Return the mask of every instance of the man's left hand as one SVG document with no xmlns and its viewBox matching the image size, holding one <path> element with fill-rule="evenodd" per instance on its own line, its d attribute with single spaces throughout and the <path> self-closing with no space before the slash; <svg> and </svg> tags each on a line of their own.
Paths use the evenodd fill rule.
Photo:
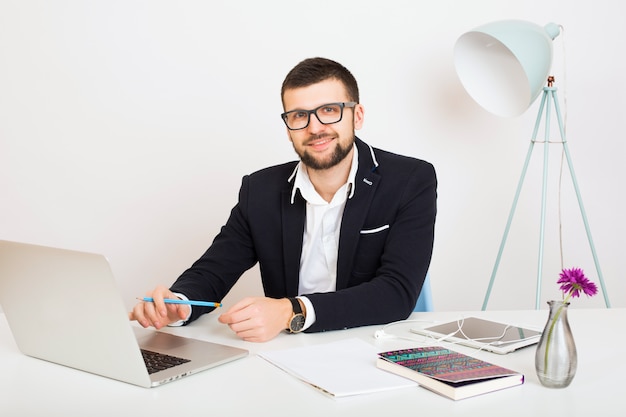
<svg viewBox="0 0 626 417">
<path fill-rule="evenodd" d="M 219 316 L 219 322 L 226 324 L 242 339 L 246 341 L 257 342 L 264 342 L 272 339 L 277 336 L 280 332 L 285 330 L 293 312 L 291 303 L 287 298 L 277 299 L 265 297 L 246 297 L 235 304 L 224 313 Z"/>
</svg>

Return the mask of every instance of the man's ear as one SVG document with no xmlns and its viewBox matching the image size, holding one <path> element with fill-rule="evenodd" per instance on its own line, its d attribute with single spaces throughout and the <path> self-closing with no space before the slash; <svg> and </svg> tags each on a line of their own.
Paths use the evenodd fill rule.
<svg viewBox="0 0 626 417">
<path fill-rule="evenodd" d="M 356 104 L 354 108 L 354 129 L 357 130 L 361 129 L 362 126 L 364 121 L 364 108 L 362 104 Z"/>
</svg>

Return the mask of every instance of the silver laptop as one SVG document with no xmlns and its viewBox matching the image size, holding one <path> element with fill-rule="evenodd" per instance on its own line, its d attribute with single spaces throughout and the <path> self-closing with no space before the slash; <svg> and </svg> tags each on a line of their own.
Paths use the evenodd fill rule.
<svg viewBox="0 0 626 417">
<path fill-rule="evenodd" d="M 541 336 L 541 331 L 521 326 L 493 321 L 475 317 L 466 317 L 452 321 L 423 328 L 412 328 L 411 332 L 429 337 L 438 342 L 444 342 L 456 343 L 500 354 L 506 354 L 525 347 L 538 343 Z"/>
<path fill-rule="evenodd" d="M 166 333 L 132 326 L 128 318 L 128 313 L 119 295 L 109 263 L 102 255 L 0 240 L 0 303 L 19 349 L 26 355 L 107 377 L 144 387 L 153 387 L 247 356 L 247 350 L 219 344 L 181 337 Z M 157 356 L 159 370 L 148 370 L 144 356 Z"/>
</svg>

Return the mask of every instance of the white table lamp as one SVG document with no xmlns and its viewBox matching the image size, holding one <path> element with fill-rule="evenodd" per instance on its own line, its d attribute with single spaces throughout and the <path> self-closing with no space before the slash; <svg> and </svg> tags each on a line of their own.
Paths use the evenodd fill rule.
<svg viewBox="0 0 626 417">
<path fill-rule="evenodd" d="M 458 39 L 454 49 L 454 59 L 456 70 L 462 84 L 471 97 L 486 110 L 498 116 L 518 116 L 525 112 L 543 91 L 541 104 L 523 169 L 482 307 L 485 311 L 488 302 L 530 159 L 535 142 L 544 143 L 543 187 L 542 198 L 539 250 L 535 309 L 539 308 L 541 290 L 547 185 L 548 147 L 550 143 L 562 144 L 568 165 L 605 301 L 606 307 L 610 306 L 594 245 L 570 156 L 555 88 L 553 84 L 554 78 L 549 75 L 552 62 L 552 42 L 560 33 L 560 26 L 550 23 L 543 27 L 530 22 L 518 20 L 505 20 L 490 23 L 480 26 L 464 34 Z M 561 137 L 560 142 L 549 141 L 551 104 L 554 104 Z M 545 137 L 543 141 L 537 141 L 537 134 L 545 109 Z"/>
</svg>

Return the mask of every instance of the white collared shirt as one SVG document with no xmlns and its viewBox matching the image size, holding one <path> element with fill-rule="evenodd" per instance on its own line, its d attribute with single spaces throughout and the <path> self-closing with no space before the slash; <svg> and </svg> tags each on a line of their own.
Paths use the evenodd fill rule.
<svg viewBox="0 0 626 417">
<path fill-rule="evenodd" d="M 326 202 L 316 191 L 308 176 L 306 167 L 300 162 L 291 178 L 295 175 L 294 186 L 291 201 L 293 203 L 297 189 L 306 201 L 306 220 L 300 264 L 300 272 L 298 294 L 305 294 L 336 291 L 338 248 L 341 224 L 343 213 L 347 199 L 353 197 L 355 186 L 355 179 L 358 166 L 358 149 L 354 146 L 352 162 L 347 182 L 341 187 L 337 191 L 330 202 Z M 305 297 L 298 297 L 306 304 L 306 316 L 305 329 L 315 322 L 315 313 L 311 302 Z"/>
</svg>

